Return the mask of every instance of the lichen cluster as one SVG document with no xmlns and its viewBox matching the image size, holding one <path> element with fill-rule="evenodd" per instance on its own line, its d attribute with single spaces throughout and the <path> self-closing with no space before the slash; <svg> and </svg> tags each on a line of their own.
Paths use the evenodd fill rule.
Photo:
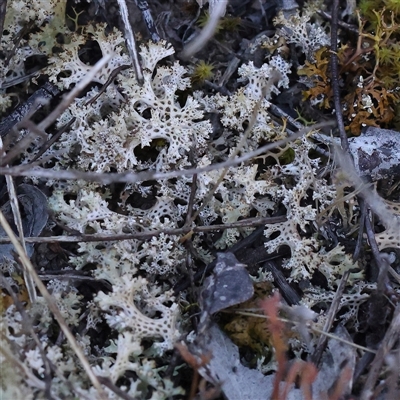
<svg viewBox="0 0 400 400">
<path fill-rule="evenodd" d="M 309 302 L 328 301 L 344 272 L 351 269 L 350 284 L 357 284 L 346 300 L 352 304 L 365 301 L 364 286 L 357 283 L 364 277 L 341 243 L 332 244 L 320 223 L 323 215 L 332 214 L 338 207 L 342 217 L 348 217 L 335 180 L 322 177 L 319 170 L 324 163 L 313 151 L 312 141 L 304 137 L 257 159 L 227 168 L 222 178 L 220 169 L 197 174 L 195 198 L 191 200 L 192 178 L 188 176 L 127 184 L 116 194 L 108 186 L 80 181 L 65 183 L 52 179 L 45 183 L 51 193 L 48 204 L 57 222 L 77 234 L 119 235 L 158 232 L 150 239 L 130 239 L 121 241 L 81 242 L 69 260 L 70 271 L 91 271 L 91 277 L 100 282 L 106 282 L 112 290 L 100 289 L 87 304 L 70 281 L 64 282 L 54 279 L 47 284 L 68 325 L 77 333 L 77 339 L 96 374 L 105 377 L 133 398 L 166 399 L 184 392 L 162 374 L 167 365 L 158 358 L 172 350 L 175 342 L 186 333 L 180 305 L 188 300 L 174 296 L 171 289 L 185 265 L 185 247 L 179 236 L 159 232 L 179 228 L 185 223 L 190 200 L 194 211 L 200 210 L 196 221 L 189 221 L 190 227 L 232 223 L 248 217 L 268 217 L 278 210 L 285 211 L 287 221 L 265 226 L 266 250 L 271 253 L 286 245 L 291 251 L 283 263 L 290 281 L 311 280 L 317 270 L 326 281 L 327 294 L 317 291 Z M 328 33 L 318 19 L 313 23 L 311 10 L 286 19 L 282 14 L 275 20 L 280 26 L 276 36 L 301 48 L 306 56 L 302 69 L 295 71 L 274 39 L 266 39 L 261 45 L 272 50 L 258 67 L 251 61 L 240 65 L 233 92 L 226 95 L 193 90 L 192 84 L 211 78 L 212 67 L 200 79 L 186 66 L 172 58 L 175 52 L 170 42 L 142 43 L 139 48 L 144 77 L 144 85 L 138 85 L 133 68 L 124 68 L 101 95 L 99 90 L 114 70 L 130 64 L 122 33 L 101 23 L 93 24 L 71 31 L 65 21 L 66 1 L 9 1 L 2 43 L 2 51 L 10 51 L 12 39 L 29 22 L 36 26 L 35 32 L 24 36 L 9 63 L 0 60 L 2 87 L 25 75 L 24 60 L 33 55 L 47 56 L 48 64 L 42 72 L 62 91 L 67 91 L 79 82 L 93 66 L 82 61 L 80 52 L 89 41 L 98 43 L 100 57 L 111 55 L 109 64 L 94 77 L 92 87 L 76 99 L 57 121 L 57 129 L 75 117 L 70 129 L 42 156 L 51 160 L 53 170 L 76 170 L 103 173 L 153 171 L 164 172 L 207 166 L 289 136 L 289 132 L 271 118 L 269 110 L 271 98 L 288 88 L 291 74 L 299 71 L 308 87 L 303 97 L 324 108 L 333 107 L 328 70 Z M 62 336 L 55 342 L 56 325 L 44 300 L 40 298 L 27 312 L 37 328 L 42 350 L 26 332 L 22 316 L 14 304 L 8 304 L 1 323 L 1 346 L 5 349 L 0 358 L 3 367 L 0 382 L 4 398 L 44 398 L 47 389 L 55 399 L 70 397 L 72 386 L 76 397 L 96 399 L 99 395 L 84 373 L 76 356 Z M 396 55 L 382 51 L 383 47 L 396 52 L 392 38 L 398 35 L 397 10 L 388 6 L 387 10 L 373 12 L 374 32 L 361 18 L 359 47 L 355 50 L 343 44 L 339 53 L 342 72 L 353 84 L 344 100 L 349 131 L 356 134 L 363 124 L 384 125 L 393 120 L 398 102 L 398 91 L 390 79 L 398 68 Z M 214 249 L 226 249 L 253 230 L 230 228 L 213 238 Z M 193 236 L 193 251 L 201 262 L 208 264 L 214 257 L 205 244 L 211 238 L 201 232 Z M 400 247 L 398 234 L 387 230 L 377 235 L 379 248 Z M 101 336 L 103 328 L 109 337 L 107 348 L 100 348 L 93 340 L 93 330 Z M 23 366 L 24 374 L 17 375 L 8 361 L 12 354 Z M 1 112 L 11 105 L 10 94 L 1 88 Z M 209 115 L 219 115 L 220 135 L 215 134 Z M 22 163 L 30 163 L 38 150 L 31 149 L 22 155 Z M 56 368 L 48 373 L 41 351 Z M 44 385 L 47 376 L 53 379 L 50 390 Z M 109 398 L 117 398 L 113 391 L 106 389 Z M 58 34 L 64 35 L 63 44 L 56 40 Z M 10 265 L 3 270 L 15 273 Z M 204 205 L 211 189 L 215 191 Z"/>
</svg>

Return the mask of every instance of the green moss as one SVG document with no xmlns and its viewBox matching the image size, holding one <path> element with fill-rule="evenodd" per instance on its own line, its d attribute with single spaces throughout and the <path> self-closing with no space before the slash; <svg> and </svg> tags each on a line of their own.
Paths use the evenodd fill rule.
<svg viewBox="0 0 400 400">
<path fill-rule="evenodd" d="M 191 77 L 192 83 L 202 83 L 206 80 L 208 80 L 212 78 L 214 74 L 213 72 L 214 68 L 214 66 L 212 63 L 208 63 L 203 60 L 200 60 L 196 65 L 193 72 Z"/>
<path fill-rule="evenodd" d="M 362 17 L 370 21 L 374 20 L 374 10 L 383 8 L 382 7 L 382 1 L 378 0 L 360 0 L 358 7 L 361 17 Z"/>
<path fill-rule="evenodd" d="M 234 32 L 238 30 L 241 25 L 241 21 L 242 22 L 240 17 L 235 17 L 228 15 L 221 18 L 218 23 L 215 32 L 216 34 L 224 32 Z M 204 12 L 199 18 L 197 22 L 197 25 L 201 27 L 205 27 L 207 24 L 210 18 L 210 16 L 208 12 Z"/>
<path fill-rule="evenodd" d="M 360 134 L 362 126 L 379 126 L 383 128 L 393 128 L 400 98 L 399 82 L 400 66 L 400 0 L 360 0 L 358 4 L 359 22 L 359 37 L 357 42 L 351 41 L 342 44 L 338 51 L 341 79 L 345 82 L 342 93 L 344 106 L 344 115 L 347 119 L 345 128 L 354 135 Z M 313 80 L 313 86 L 304 92 L 304 98 L 313 101 L 322 108 L 331 109 L 333 105 L 333 101 L 329 70 L 329 63 L 330 55 L 321 49 L 314 54 L 315 63 L 306 62 L 305 66 L 299 71 L 299 75 L 304 75 Z"/>
<path fill-rule="evenodd" d="M 293 162 L 295 158 L 295 151 L 291 148 L 290 148 L 284 152 L 279 158 L 279 161 L 281 165 L 285 165 L 289 164 Z"/>
<path fill-rule="evenodd" d="M 400 0 L 384 0 L 383 2 L 387 10 L 391 11 L 396 14 L 399 15 L 400 15 Z"/>
</svg>

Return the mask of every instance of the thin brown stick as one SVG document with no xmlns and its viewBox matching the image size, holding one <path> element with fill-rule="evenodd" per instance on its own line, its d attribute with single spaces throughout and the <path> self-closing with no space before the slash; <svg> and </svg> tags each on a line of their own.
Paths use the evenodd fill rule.
<svg viewBox="0 0 400 400">
<path fill-rule="evenodd" d="M 38 129 L 44 131 L 63 113 L 80 93 L 93 79 L 96 74 L 111 60 L 113 54 L 107 54 L 98 61 L 87 73 L 81 81 L 68 93 L 65 96 L 55 109 L 42 121 L 37 125 Z"/>
<path fill-rule="evenodd" d="M 26 256 L 26 246 L 20 210 L 16 191 L 14 183 L 12 177 L 6 175 L 6 179 L 7 187 L 9 195 L 11 208 L 13 214 L 14 222 L 17 228 L 19 236 L 20 243 Z M 36 299 L 36 291 L 34 283 L 28 269 L 24 268 L 23 273 L 25 282 L 29 296 L 30 301 L 33 303 Z"/>
<path fill-rule="evenodd" d="M 121 71 L 125 70 L 131 67 L 129 66 L 131 65 L 121 65 L 113 70 L 105 83 L 100 89 L 99 91 L 94 97 L 87 101 L 85 105 L 87 106 L 92 104 L 105 92 L 107 88 Z"/>
<path fill-rule="evenodd" d="M 338 55 L 337 57 L 338 45 L 337 43 L 338 39 L 338 20 L 339 4 L 339 0 L 333 0 L 331 19 L 331 54 L 330 58 L 331 64 L 331 70 L 332 86 L 334 99 L 335 113 L 341 140 L 341 144 L 343 151 L 349 154 L 349 145 L 347 135 L 345 130 L 343 116 L 342 111 L 342 107 L 340 95 L 339 77 L 338 66 Z"/>
<path fill-rule="evenodd" d="M 58 141 L 64 132 L 66 132 L 76 119 L 76 117 L 73 117 L 54 134 L 49 140 L 45 142 L 39 150 L 39 151 L 31 161 L 32 162 L 33 162 L 39 159 L 54 143 Z"/>
<path fill-rule="evenodd" d="M 68 327 L 54 299 L 48 291 L 46 287 L 38 276 L 36 271 L 28 257 L 26 255 L 22 247 L 0 209 L 0 223 L 4 230 L 11 240 L 17 252 L 24 267 L 33 279 L 37 287 L 44 298 L 58 323 L 61 329 L 81 363 L 89 378 L 101 399 L 107 399 L 102 387 L 97 377 L 94 373 L 82 349 L 77 342 L 74 336 Z"/>
<path fill-rule="evenodd" d="M 46 243 L 63 242 L 68 243 L 91 242 L 115 241 L 139 239 L 144 240 L 158 236 L 161 234 L 178 236 L 187 233 L 188 228 L 182 227 L 184 228 L 168 229 L 146 232 L 141 232 L 130 234 L 95 234 L 75 236 L 60 236 L 38 237 L 25 237 L 25 241 L 28 243 Z M 275 217 L 269 217 L 245 219 L 235 222 L 227 224 L 193 227 L 193 232 L 205 232 L 244 227 L 250 227 L 263 226 L 267 224 L 272 224 L 287 221 L 286 216 L 277 216 Z M 0 237 L 0 244 L 9 243 L 11 242 L 11 238 Z"/>
<path fill-rule="evenodd" d="M 190 227 L 192 220 L 193 208 L 195 200 L 195 196 L 197 189 L 197 174 L 194 174 L 192 178 L 192 182 L 190 195 L 188 203 L 186 219 L 185 220 L 185 227 Z"/>
<path fill-rule="evenodd" d="M 359 28 L 355 25 L 347 23 L 343 21 L 339 21 L 337 22 L 338 26 L 339 26 L 347 30 L 356 34 L 360 33 L 359 32 Z M 318 11 L 318 14 L 327 20 L 332 20 L 332 16 L 328 12 L 321 10 L 322 11 Z"/>
<path fill-rule="evenodd" d="M 390 265 L 388 261 L 384 255 L 380 252 L 375 238 L 375 233 L 370 219 L 366 215 L 365 227 L 366 225 L 366 231 L 371 250 L 374 257 L 376 263 L 379 269 L 379 273 L 377 283 L 377 293 L 394 293 L 390 283 L 388 279 L 388 271 L 399 283 L 399 276 L 396 272 Z"/>
<path fill-rule="evenodd" d="M 98 378 L 100 382 L 104 385 L 109 389 L 115 393 L 118 397 L 119 398 L 123 400 L 135 400 L 134 398 L 130 396 L 113 383 L 108 377 L 101 377 L 99 376 Z"/>
<path fill-rule="evenodd" d="M 373 390 L 375 386 L 377 380 L 381 372 L 381 368 L 387 356 L 392 349 L 399 340 L 400 334 L 400 305 L 397 305 L 393 315 L 393 318 L 384 338 L 379 347 L 370 368 L 368 375 L 365 380 L 365 382 L 360 398 L 363 400 L 370 400 L 373 395 Z"/>
<path fill-rule="evenodd" d="M 356 247 L 353 254 L 353 262 L 355 262 L 359 259 L 361 252 L 363 241 L 363 235 L 365 227 L 365 222 L 368 217 L 367 214 L 367 208 L 365 203 L 361 197 L 359 197 L 358 202 L 359 202 L 360 210 L 359 229 Z"/>
<path fill-rule="evenodd" d="M 17 196 L 13 179 L 11 176 L 7 175 L 5 177 L 10 200 L 11 209 L 13 214 L 14 220 L 18 230 L 19 236 L 24 253 L 26 254 L 26 247 L 24 239 L 24 234 Z M 28 270 L 24 268 L 23 273 L 24 278 L 28 293 L 30 301 L 33 302 L 36 300 L 36 293 L 34 283 L 32 278 Z M 3 150 L 3 144 L 0 138 L 0 156 L 4 155 Z"/>
<path fill-rule="evenodd" d="M 55 171 L 31 165 L 22 165 L 14 167 L 0 167 L 0 175 L 21 176 L 63 180 L 75 180 L 82 179 L 88 181 L 101 183 L 105 185 L 113 183 L 134 183 L 152 180 L 166 180 L 183 176 L 188 176 L 207 172 L 238 165 L 271 150 L 296 140 L 313 130 L 333 125 L 332 121 L 325 121 L 309 127 L 304 128 L 295 134 L 284 139 L 268 144 L 237 158 L 227 160 L 223 162 L 209 165 L 199 168 L 194 168 L 167 172 L 147 171 L 136 173 L 129 172 L 117 173 L 106 173 L 86 172 L 75 170 Z"/>
<path fill-rule="evenodd" d="M 323 330 L 325 332 L 329 332 L 331 328 L 337 312 L 339 307 L 341 298 L 346 285 L 347 280 L 350 274 L 348 269 L 343 275 L 332 302 L 331 304 Z M 328 339 L 326 335 L 321 335 L 315 350 L 311 357 L 311 361 L 316 365 L 318 365 L 322 356 L 322 354 L 326 346 Z"/>
</svg>

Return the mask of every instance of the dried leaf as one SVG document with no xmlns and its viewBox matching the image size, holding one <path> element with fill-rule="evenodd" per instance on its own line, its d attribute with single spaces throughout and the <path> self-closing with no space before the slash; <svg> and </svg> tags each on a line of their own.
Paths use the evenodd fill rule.
<svg viewBox="0 0 400 400">
<path fill-rule="evenodd" d="M 200 368 L 199 371 L 202 376 L 211 382 L 218 382 L 221 386 L 225 396 L 229 400 L 247 400 L 270 399 L 272 394 L 273 383 L 275 379 L 274 375 L 264 376 L 260 371 L 248 368 L 242 365 L 240 361 L 238 348 L 216 325 L 212 325 L 208 331 L 207 337 L 208 351 L 212 351 L 212 358 L 206 368 Z M 287 400 L 304 400 L 301 390 L 292 388 L 287 397 Z M 285 383 L 282 383 L 282 390 Z"/>
<path fill-rule="evenodd" d="M 217 263 L 213 275 L 207 278 L 203 287 L 200 298 L 201 306 L 202 310 L 212 314 L 232 306 L 245 302 L 253 296 L 254 292 L 253 284 L 245 265 L 238 262 L 238 261 L 232 253 L 218 253 L 217 258 Z"/>
</svg>

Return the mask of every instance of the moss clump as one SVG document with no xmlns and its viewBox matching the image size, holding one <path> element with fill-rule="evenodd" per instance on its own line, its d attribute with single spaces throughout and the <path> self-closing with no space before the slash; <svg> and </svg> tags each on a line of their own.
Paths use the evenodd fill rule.
<svg viewBox="0 0 400 400">
<path fill-rule="evenodd" d="M 400 94 L 398 84 L 398 77 L 400 73 L 400 17 L 398 13 L 400 6 L 400 0 L 377 1 L 365 0 L 359 3 L 358 17 L 359 21 L 359 38 L 355 47 L 352 43 L 341 44 L 338 54 L 340 66 L 340 79 L 342 83 L 343 112 L 347 120 L 346 128 L 352 134 L 359 135 L 363 126 L 373 126 L 391 128 L 395 126 L 396 111 L 400 102 Z M 333 105 L 333 95 L 331 85 L 329 65 L 330 55 L 327 48 L 322 48 L 315 53 L 314 62 L 306 62 L 304 67 L 298 71 L 300 75 L 305 75 L 313 81 L 310 88 L 304 92 L 304 100 L 310 100 L 313 105 L 317 104 L 320 108 L 331 109 Z M 387 8 L 389 3 L 391 8 Z"/>
<path fill-rule="evenodd" d="M 196 65 L 193 71 L 191 78 L 192 83 L 195 84 L 200 84 L 207 80 L 209 80 L 214 76 L 214 72 L 213 71 L 215 67 L 214 64 L 205 62 L 204 60 L 200 60 Z"/>
</svg>

